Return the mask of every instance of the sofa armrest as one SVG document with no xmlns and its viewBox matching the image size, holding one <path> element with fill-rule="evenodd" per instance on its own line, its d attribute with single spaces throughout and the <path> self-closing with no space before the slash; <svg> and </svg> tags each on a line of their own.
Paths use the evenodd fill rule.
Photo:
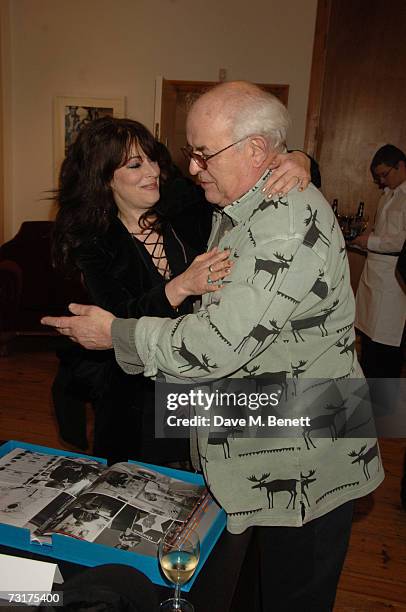
<svg viewBox="0 0 406 612">
<path fill-rule="evenodd" d="M 22 285 L 22 272 L 20 267 L 16 262 L 8 260 L 4 260 L 0 262 L 0 357 L 8 354 L 7 344 L 14 336 L 16 332 L 17 320 L 21 301 Z"/>
</svg>

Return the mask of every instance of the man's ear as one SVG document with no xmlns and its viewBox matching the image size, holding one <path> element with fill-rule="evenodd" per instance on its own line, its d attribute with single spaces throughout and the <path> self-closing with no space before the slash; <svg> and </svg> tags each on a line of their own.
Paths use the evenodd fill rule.
<svg viewBox="0 0 406 612">
<path fill-rule="evenodd" d="M 268 158 L 269 154 L 269 147 L 268 143 L 264 137 L 260 135 L 250 137 L 249 147 L 250 146 L 252 160 L 254 167 L 259 167 L 263 165 L 264 161 Z"/>
</svg>

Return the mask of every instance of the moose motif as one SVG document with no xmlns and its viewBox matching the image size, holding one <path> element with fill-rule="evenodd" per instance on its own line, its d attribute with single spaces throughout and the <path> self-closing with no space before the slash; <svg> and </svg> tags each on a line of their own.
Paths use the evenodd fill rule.
<svg viewBox="0 0 406 612">
<path fill-rule="evenodd" d="M 366 480 L 370 480 L 369 467 L 369 463 L 376 457 L 378 460 L 378 472 L 380 468 L 380 459 L 378 447 L 378 442 L 375 442 L 374 446 L 372 446 L 368 451 L 364 452 L 368 444 L 363 445 L 359 452 L 351 451 L 347 456 L 356 458 L 350 463 L 354 464 L 363 462 L 363 472 L 366 478 Z"/>
<path fill-rule="evenodd" d="M 297 484 L 300 483 L 301 487 L 301 492 L 309 507 L 310 505 L 306 491 L 310 483 L 315 482 L 317 478 L 310 478 L 315 474 L 315 470 L 311 470 L 307 476 L 300 474 L 300 480 L 292 478 L 293 479 L 276 479 L 271 481 L 265 482 L 270 475 L 270 473 L 265 473 L 258 479 L 253 475 L 246 478 L 251 482 L 257 483 L 250 488 L 255 489 L 260 489 L 264 488 L 266 491 L 269 509 L 274 508 L 274 493 L 285 492 L 289 493 L 290 497 L 286 508 L 287 510 L 292 503 L 292 509 L 295 509 L 295 505 L 297 496 Z"/>
<path fill-rule="evenodd" d="M 325 327 L 325 323 L 328 317 L 333 313 L 337 306 L 339 302 L 338 300 L 335 300 L 333 304 L 329 307 L 323 310 L 323 314 L 317 315 L 303 319 L 297 319 L 291 321 L 292 330 L 294 337 L 295 341 L 298 342 L 298 337 L 303 343 L 304 340 L 300 332 L 302 330 L 309 329 L 313 327 L 317 327 L 320 329 L 322 337 L 328 336 L 328 332 Z"/>
<path fill-rule="evenodd" d="M 304 237 L 303 242 L 304 245 L 312 248 L 316 243 L 319 239 L 324 244 L 329 247 L 330 241 L 326 235 L 322 231 L 318 229 L 317 224 L 317 212 L 318 214 L 317 208 L 313 213 L 311 208 L 308 204 L 306 208 L 311 215 L 304 220 L 305 225 L 309 227 Z"/>
<path fill-rule="evenodd" d="M 213 369 L 217 367 L 217 364 L 210 365 L 208 356 L 202 353 L 201 360 L 187 349 L 183 337 L 182 339 L 180 347 L 173 347 L 174 351 L 179 353 L 179 355 L 188 363 L 179 367 L 181 373 L 197 368 L 204 371 L 209 372 Z"/>
<path fill-rule="evenodd" d="M 288 269 L 290 264 L 293 259 L 293 254 L 290 258 L 286 258 L 281 254 L 276 251 L 273 255 L 279 261 L 269 260 L 265 260 L 255 257 L 255 261 L 254 272 L 252 276 L 251 282 L 253 283 L 255 278 L 261 271 L 266 272 L 270 276 L 269 280 L 265 284 L 264 288 L 265 290 L 268 286 L 270 291 L 271 291 L 276 280 L 278 273 L 284 269 Z M 248 276 L 247 282 L 250 278 Z"/>
<path fill-rule="evenodd" d="M 209 445 L 222 445 L 223 450 L 225 459 L 230 458 L 230 448 L 229 444 L 228 437 L 219 437 L 215 436 L 217 437 L 209 437 L 208 442 Z"/>
<path fill-rule="evenodd" d="M 251 357 L 257 349 L 261 348 L 268 336 L 272 335 L 277 337 L 280 332 L 280 328 L 276 324 L 276 320 L 270 320 L 270 322 L 272 329 L 268 329 L 264 326 L 259 324 L 253 327 L 251 331 L 248 335 L 244 337 L 234 350 L 236 352 L 241 353 L 246 343 L 252 338 L 256 341 L 256 345 L 251 352 L 250 355 Z"/>
<path fill-rule="evenodd" d="M 328 287 L 327 283 L 323 280 L 322 280 L 324 276 L 324 272 L 321 270 L 319 270 L 319 275 L 315 282 L 310 291 L 322 299 L 326 298 L 328 294 Z"/>
<path fill-rule="evenodd" d="M 304 367 L 307 363 L 307 360 L 299 360 L 299 364 L 295 365 L 291 363 L 293 382 L 294 392 L 295 397 L 297 392 L 296 385 L 296 381 L 298 381 L 299 375 L 304 373 L 306 371 Z"/>
<path fill-rule="evenodd" d="M 297 380 L 300 374 L 303 374 L 306 370 L 303 366 L 307 365 L 307 360 L 300 360 L 298 364 L 296 365 L 295 366 L 292 362 L 291 364 L 292 372 L 293 377 Z"/>
<path fill-rule="evenodd" d="M 310 436 L 312 431 L 324 429 L 329 429 L 332 442 L 336 441 L 338 438 L 338 434 L 335 422 L 335 418 L 339 413 L 344 412 L 347 408 L 344 401 L 337 406 L 331 405 L 326 405 L 324 409 L 333 411 L 330 413 L 317 416 L 309 420 L 309 424 L 303 428 L 302 434 L 306 444 L 307 450 L 310 450 L 309 442 L 313 448 L 317 448 Z"/>
<path fill-rule="evenodd" d="M 280 204 L 284 206 L 288 206 L 288 203 L 285 196 L 281 197 L 279 197 L 276 199 L 272 198 L 271 200 L 264 199 L 253 211 L 249 218 L 249 220 L 259 211 L 263 211 L 272 206 L 277 210 L 279 205 Z"/>
<path fill-rule="evenodd" d="M 303 476 L 302 471 L 300 475 L 301 479 L 301 493 L 306 501 L 309 508 L 310 504 L 307 495 L 307 490 L 309 485 L 317 480 L 316 478 L 310 478 L 315 474 L 315 470 L 311 470 L 307 476 Z"/>
<path fill-rule="evenodd" d="M 340 352 L 340 354 L 348 353 L 351 356 L 353 356 L 356 342 L 355 337 L 354 340 L 349 344 L 348 344 L 350 337 L 346 337 L 343 342 L 340 341 L 336 343 L 336 346 L 343 349 Z"/>
</svg>

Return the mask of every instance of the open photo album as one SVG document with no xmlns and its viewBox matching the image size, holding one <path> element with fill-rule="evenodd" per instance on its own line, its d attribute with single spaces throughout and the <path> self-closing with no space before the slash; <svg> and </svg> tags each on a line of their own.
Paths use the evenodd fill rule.
<svg viewBox="0 0 406 612">
<path fill-rule="evenodd" d="M 212 501 L 207 489 L 203 486 L 175 478 L 135 463 L 119 463 L 108 467 L 91 458 L 52 455 L 21 448 L 16 448 L 0 458 L 0 522 L 30 530 L 31 540 L 43 543 L 50 542 L 54 533 L 123 550 L 156 557 L 158 544 L 163 535 L 170 527 L 178 525 L 180 529 L 199 525 Z"/>
</svg>

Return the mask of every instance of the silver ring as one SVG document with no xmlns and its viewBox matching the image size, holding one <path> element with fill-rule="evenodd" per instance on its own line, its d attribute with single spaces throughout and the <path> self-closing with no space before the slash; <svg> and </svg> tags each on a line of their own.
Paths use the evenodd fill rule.
<svg viewBox="0 0 406 612">
<path fill-rule="evenodd" d="M 212 265 L 210 264 L 208 267 L 209 272 L 212 273 L 214 272 Z"/>
<path fill-rule="evenodd" d="M 207 284 L 213 284 L 214 281 L 210 278 L 210 275 L 208 275 L 207 278 Z"/>
</svg>

